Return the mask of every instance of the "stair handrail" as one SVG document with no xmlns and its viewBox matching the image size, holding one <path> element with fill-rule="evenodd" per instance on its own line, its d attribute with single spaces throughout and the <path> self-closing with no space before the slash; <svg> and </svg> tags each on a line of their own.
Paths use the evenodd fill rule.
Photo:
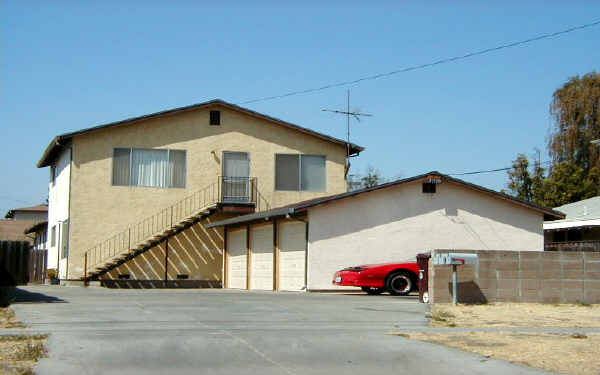
<svg viewBox="0 0 600 375">
<path fill-rule="evenodd" d="M 128 226 L 128 228 L 96 244 L 84 252 L 84 278 L 87 282 L 87 271 L 120 255 L 131 251 L 133 246 L 138 246 L 160 233 L 174 228 L 174 225 L 222 201 L 222 176 L 217 181 L 193 193 L 136 223 Z M 256 178 L 249 177 L 250 184 L 256 186 Z M 257 204 L 255 195 L 250 197 L 251 203 Z"/>
</svg>

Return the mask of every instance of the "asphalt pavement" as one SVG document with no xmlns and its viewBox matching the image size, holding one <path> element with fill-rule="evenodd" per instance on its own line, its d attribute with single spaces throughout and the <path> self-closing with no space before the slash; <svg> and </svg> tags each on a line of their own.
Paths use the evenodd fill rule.
<svg viewBox="0 0 600 375">
<path fill-rule="evenodd" d="M 433 344 L 415 341 L 389 334 L 394 331 L 427 329 L 426 305 L 418 302 L 416 297 L 371 296 L 362 294 L 279 293 L 224 290 L 173 289 L 133 290 L 48 286 L 30 286 L 20 288 L 18 301 L 11 306 L 19 319 L 29 326 L 25 331 L 50 334 L 49 357 L 40 361 L 36 373 L 41 375 L 52 374 L 178 374 L 295 374 L 436 374 L 440 375 L 477 374 L 549 374 L 543 371 Z"/>
</svg>

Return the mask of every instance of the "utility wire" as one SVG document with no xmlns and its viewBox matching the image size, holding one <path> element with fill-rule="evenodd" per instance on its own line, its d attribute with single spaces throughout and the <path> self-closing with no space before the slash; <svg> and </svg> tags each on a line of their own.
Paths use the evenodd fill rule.
<svg viewBox="0 0 600 375">
<path fill-rule="evenodd" d="M 0 200 L 5 201 L 10 201 L 19 203 L 24 204 L 26 204 L 35 205 L 29 201 L 22 200 L 14 198 L 7 196 L 0 195 Z"/>
<path fill-rule="evenodd" d="M 509 167 L 499 168 L 497 169 L 485 170 L 469 172 L 457 173 L 451 173 L 447 175 L 453 176 L 474 175 L 474 174 L 491 173 L 495 172 L 506 171 L 511 169 L 514 167 Z M 544 161 L 546 162 L 541 162 L 540 165 L 547 165 L 551 163 L 551 161 Z"/>
<path fill-rule="evenodd" d="M 303 94 L 311 93 L 337 87 L 352 85 L 369 80 L 373 80 L 398 74 L 421 69 L 465 59 L 508 48 L 510 48 L 529 43 L 558 36 L 591 27 L 600 25 L 600 20 L 577 26 L 551 33 L 543 34 L 535 37 L 472 52 L 462 55 L 442 59 L 432 62 L 408 67 L 384 73 L 381 73 L 352 80 L 329 84 L 319 87 L 289 92 L 285 94 L 278 95 L 259 98 L 238 103 L 239 104 L 246 104 L 283 98 Z"/>
</svg>

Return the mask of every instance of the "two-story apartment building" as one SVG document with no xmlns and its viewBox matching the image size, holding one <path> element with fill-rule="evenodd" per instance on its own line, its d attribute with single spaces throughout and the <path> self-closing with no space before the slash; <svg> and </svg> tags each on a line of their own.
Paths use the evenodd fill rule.
<svg viewBox="0 0 600 375">
<path fill-rule="evenodd" d="M 222 281 L 224 237 L 222 228 L 206 229 L 204 223 L 346 191 L 347 157 L 360 154 L 362 147 L 219 100 L 208 102 L 142 116 L 60 135 L 54 138 L 38 163 L 38 167 L 50 167 L 48 231 L 50 240 L 48 257 L 57 256 L 59 276 L 63 281 L 84 278 L 104 280 L 106 285 L 153 286 L 220 286 Z"/>
</svg>

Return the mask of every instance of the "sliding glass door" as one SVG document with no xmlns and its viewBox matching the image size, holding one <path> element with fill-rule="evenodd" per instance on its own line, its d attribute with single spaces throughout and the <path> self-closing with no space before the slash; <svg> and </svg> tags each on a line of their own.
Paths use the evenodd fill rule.
<svg viewBox="0 0 600 375">
<path fill-rule="evenodd" d="M 223 152 L 223 168 L 222 191 L 222 198 L 223 202 L 242 202 L 240 203 L 250 202 L 250 173 L 249 154 L 242 152 Z"/>
</svg>

